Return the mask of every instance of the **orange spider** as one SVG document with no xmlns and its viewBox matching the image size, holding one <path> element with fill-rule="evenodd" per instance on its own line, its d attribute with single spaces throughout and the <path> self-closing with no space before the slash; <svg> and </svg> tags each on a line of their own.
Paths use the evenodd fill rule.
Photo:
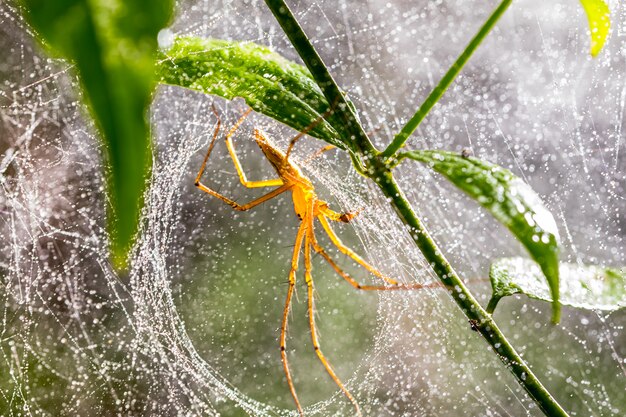
<svg viewBox="0 0 626 417">
<path fill-rule="evenodd" d="M 319 359 L 332 379 L 355 407 L 357 416 L 361 416 L 359 405 L 337 376 L 330 364 L 320 349 L 315 325 L 311 249 L 322 256 L 340 276 L 356 289 L 363 290 L 403 290 L 424 288 L 430 285 L 411 284 L 406 285 L 389 278 L 365 261 L 342 242 L 332 229 L 328 220 L 348 223 L 359 213 L 352 212 L 340 213 L 331 210 L 326 202 L 318 198 L 313 185 L 297 165 L 288 159 L 295 143 L 306 133 L 302 132 L 292 139 L 285 153 L 275 147 L 260 130 L 254 129 L 254 139 L 278 175 L 277 179 L 258 181 L 249 181 L 244 173 L 231 138 L 252 109 L 247 110 L 226 135 L 226 144 L 241 182 L 247 188 L 278 187 L 266 194 L 246 204 L 241 205 L 211 189 L 200 182 L 211 152 L 215 144 L 221 124 L 221 119 L 214 108 L 218 121 L 209 147 L 194 184 L 203 191 L 223 201 L 238 211 L 246 211 L 287 191 L 291 191 L 296 214 L 301 221 L 296 237 L 289 274 L 289 284 L 283 313 L 280 338 L 280 348 L 282 361 L 288 385 L 300 415 L 304 416 L 292 379 L 286 354 L 286 336 L 288 317 L 295 285 L 301 247 L 304 241 L 304 264 L 308 298 L 308 316 L 312 343 Z M 362 285 L 343 271 L 318 243 L 314 233 L 314 221 L 316 217 L 334 245 L 343 253 L 351 258 L 375 276 L 385 282 L 387 285 Z M 330 144 L 315 153 L 312 158 L 334 147 Z"/>
</svg>

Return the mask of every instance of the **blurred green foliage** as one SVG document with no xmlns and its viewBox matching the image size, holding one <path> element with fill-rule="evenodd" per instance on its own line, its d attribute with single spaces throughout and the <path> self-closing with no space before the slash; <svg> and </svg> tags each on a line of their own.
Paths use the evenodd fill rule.
<svg viewBox="0 0 626 417">
<path fill-rule="evenodd" d="M 112 261 L 118 269 L 125 269 L 127 255 L 136 232 L 152 156 L 149 124 L 146 114 L 152 99 L 152 93 L 156 82 L 155 61 L 157 50 L 157 34 L 169 22 L 173 9 L 173 0 L 155 0 L 148 4 L 139 0 L 22 0 L 25 17 L 38 34 L 41 41 L 53 51 L 74 63 L 86 99 L 103 139 L 108 158 L 108 185 L 110 208 L 108 219 L 111 242 Z"/>
</svg>

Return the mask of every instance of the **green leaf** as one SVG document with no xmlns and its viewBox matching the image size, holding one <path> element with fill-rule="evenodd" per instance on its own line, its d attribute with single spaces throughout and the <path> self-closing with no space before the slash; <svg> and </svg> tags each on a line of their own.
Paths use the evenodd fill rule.
<svg viewBox="0 0 626 417">
<path fill-rule="evenodd" d="M 616 269 L 565 263 L 561 263 L 559 268 L 561 277 L 560 304 L 582 309 L 612 311 L 626 307 L 626 268 Z M 542 277 L 542 273 L 535 263 L 528 259 L 516 257 L 500 259 L 492 264 L 490 272 L 490 278 L 493 290 L 492 299 L 489 304 L 488 311 L 492 313 L 500 298 L 520 293 L 533 298 L 549 302 L 553 301 L 549 290 Z"/>
<path fill-rule="evenodd" d="M 553 217 L 530 186 L 508 170 L 494 164 L 475 158 L 451 152 L 431 151 L 412 151 L 401 154 L 399 158 L 410 158 L 424 163 L 441 174 L 491 212 L 494 217 L 508 228 L 526 248 L 534 260 L 539 264 L 549 285 L 553 301 L 553 321 L 558 322 L 560 314 L 559 297 L 558 240 L 558 230 Z"/>
<path fill-rule="evenodd" d="M 108 187 L 111 203 L 108 225 L 112 240 L 111 247 L 112 261 L 117 268 L 125 268 L 127 254 L 136 233 L 147 178 L 151 165 L 151 145 L 149 127 L 146 113 L 156 81 L 154 66 L 158 47 L 157 34 L 168 22 L 173 9 L 173 0 L 155 0 L 148 3 L 138 0 L 22 0 L 25 16 L 42 41 L 54 52 L 73 62 L 91 112 L 103 137 L 109 166 Z"/>
<path fill-rule="evenodd" d="M 306 68 L 290 61 L 263 46 L 252 43 L 190 37 L 175 38 L 173 45 L 164 53 L 159 62 L 159 73 L 162 83 L 183 87 L 231 100 L 240 96 L 255 111 L 266 115 L 299 131 L 309 128 L 308 134 L 343 149 L 347 149 L 346 143 L 342 138 L 349 137 L 338 120 L 336 114 L 332 114 L 325 120 L 320 117 L 329 110 L 329 105 L 322 92 Z"/>
<path fill-rule="evenodd" d="M 608 6 L 604 0 L 580 0 L 588 19 L 591 38 L 591 43 L 590 52 L 592 56 L 596 56 L 602 49 L 608 36 L 610 28 L 610 11 Z"/>
</svg>

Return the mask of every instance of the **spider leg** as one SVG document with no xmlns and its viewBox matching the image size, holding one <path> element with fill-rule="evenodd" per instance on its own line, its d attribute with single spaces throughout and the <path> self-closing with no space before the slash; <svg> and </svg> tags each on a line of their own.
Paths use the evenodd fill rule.
<svg viewBox="0 0 626 417">
<path fill-rule="evenodd" d="M 442 286 L 442 284 L 438 282 L 430 284 L 399 284 L 390 286 L 378 285 L 362 285 L 339 267 L 338 265 L 322 247 L 316 242 L 312 242 L 313 249 L 323 257 L 331 266 L 335 271 L 340 276 L 356 289 L 368 291 L 382 291 L 405 290 L 413 290 L 427 288 L 438 288 Z"/>
<path fill-rule="evenodd" d="M 217 118 L 217 122 L 216 127 L 213 133 L 213 136 L 206 154 L 204 158 L 201 166 L 195 180 L 195 183 L 198 184 L 205 170 L 208 159 L 212 151 L 216 141 L 219 130 L 221 126 L 221 119 L 215 107 L 212 106 L 213 111 Z"/>
<path fill-rule="evenodd" d="M 288 317 L 292 300 L 296 279 L 296 271 L 298 266 L 299 256 L 304 236 L 306 232 L 306 223 L 302 222 L 298 230 L 296 237 L 294 249 L 291 262 L 291 268 L 289 272 L 289 285 L 283 314 L 280 338 L 280 344 L 281 358 L 288 385 L 293 398 L 296 404 L 297 409 L 300 415 L 303 416 L 303 411 L 298 399 L 293 382 L 288 364 L 288 361 L 286 353 L 286 336 L 288 321 Z"/>
<path fill-rule="evenodd" d="M 339 267 L 339 266 L 325 250 L 321 246 L 313 234 L 311 237 L 311 244 L 315 252 L 319 254 L 329 263 L 336 273 L 346 280 L 351 285 L 355 288 L 360 290 L 373 291 L 405 290 L 410 290 L 428 288 L 435 288 L 443 286 L 439 283 L 427 284 L 397 284 L 389 286 L 379 285 L 362 285 Z"/>
<path fill-rule="evenodd" d="M 256 181 L 249 181 L 246 176 L 236 152 L 231 138 L 252 110 L 250 107 L 230 129 L 226 136 L 226 145 L 235 167 L 241 183 L 248 188 L 254 188 L 278 186 L 283 185 L 283 181 L 279 178 L 275 179 Z"/>
<path fill-rule="evenodd" d="M 317 216 L 324 229 L 332 242 L 340 251 L 362 266 L 372 274 L 393 286 L 397 286 L 400 284 L 395 280 L 391 279 L 365 261 L 357 254 L 343 243 L 335 233 L 331 227 L 324 214 L 322 214 Z"/>
<path fill-rule="evenodd" d="M 244 211 L 264 202 L 289 189 L 291 187 L 285 187 L 280 179 L 274 180 L 251 182 L 247 181 L 231 142 L 230 138 L 249 113 L 251 109 L 246 112 L 235 124 L 231 129 L 227 135 L 227 145 L 240 179 L 243 184 L 249 188 L 271 186 L 282 186 L 259 198 L 245 205 L 241 205 L 202 184 L 200 181 L 204 173 L 210 155 L 215 145 L 216 141 L 221 125 L 221 118 L 213 105 L 213 112 L 217 118 L 217 123 L 212 139 L 197 175 L 195 179 L 194 184 L 203 191 L 223 201 L 232 207 L 237 210 Z"/>
<path fill-rule="evenodd" d="M 304 162 L 304 163 L 308 163 L 322 155 L 324 153 L 328 151 L 337 148 L 333 145 L 327 145 L 310 155 Z"/>
<path fill-rule="evenodd" d="M 292 138 L 285 154 L 285 159 L 287 160 L 296 142 L 306 135 L 306 134 L 317 126 L 333 112 L 337 103 L 338 103 L 338 98 L 325 112 L 317 117 L 313 122 L 297 135 L 293 138 Z"/>
<path fill-rule="evenodd" d="M 228 132 L 226 141 L 230 153 L 242 184 L 249 188 L 276 186 L 281 186 L 246 204 L 241 205 L 217 192 L 209 188 L 200 182 L 201 178 L 204 173 L 208 159 L 214 147 L 221 124 L 221 119 L 214 106 L 213 111 L 218 120 L 212 139 L 199 171 L 195 179 L 194 185 L 203 191 L 223 201 L 238 211 L 246 211 L 292 188 L 294 185 L 284 184 L 281 179 L 273 180 L 251 182 L 247 180 L 238 159 L 231 141 L 231 137 L 244 120 L 251 110 L 246 111 L 243 115 Z"/>
<path fill-rule="evenodd" d="M 314 232 L 312 226 L 312 216 L 310 216 L 310 225 L 308 232 L 305 237 L 304 249 L 305 267 L 305 280 L 307 285 L 308 303 L 308 313 L 312 342 L 316 354 L 328 373 L 335 383 L 353 405 L 356 411 L 356 415 L 361 417 L 360 407 L 355 399 L 343 384 L 336 374 L 331 365 L 322 352 L 319 345 L 314 313 L 314 292 L 313 281 L 311 272 L 312 268 L 311 259 L 311 245 L 312 237 Z"/>
<path fill-rule="evenodd" d="M 340 218 L 347 217 L 350 219 L 359 213 L 357 212 L 340 214 L 326 208 L 318 217 L 328 235 L 335 246 L 343 253 L 347 255 L 365 268 L 374 275 L 386 281 L 391 286 L 381 286 L 361 285 L 341 269 L 322 247 L 314 240 L 313 248 L 318 253 L 332 266 L 334 270 L 354 287 L 363 290 L 410 290 L 428 288 L 440 288 L 445 286 L 441 283 L 437 282 L 426 284 L 420 284 L 416 283 L 410 284 L 401 284 L 394 280 L 389 278 L 372 266 L 367 263 L 355 253 L 344 245 L 331 227 L 326 218 L 327 217 L 337 221 L 345 221 Z M 485 279 L 477 279 L 475 280 L 468 280 L 466 284 L 485 282 Z"/>
<path fill-rule="evenodd" d="M 291 184 L 286 184 L 278 188 L 273 190 L 266 194 L 246 204 L 241 205 L 230 199 L 207 187 L 198 181 L 195 184 L 198 188 L 207 193 L 223 201 L 229 205 L 233 208 L 238 211 L 246 211 L 262 203 L 271 199 L 292 188 L 294 186 Z"/>
</svg>

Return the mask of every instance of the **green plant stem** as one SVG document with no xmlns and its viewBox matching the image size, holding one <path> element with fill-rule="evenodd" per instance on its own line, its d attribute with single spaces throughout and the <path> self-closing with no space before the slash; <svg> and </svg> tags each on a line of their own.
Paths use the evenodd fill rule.
<svg viewBox="0 0 626 417">
<path fill-rule="evenodd" d="M 376 151 L 340 90 L 293 15 L 283 0 L 265 0 L 268 6 L 291 41 L 322 90 L 329 103 L 339 102 L 345 123 L 350 123 L 351 140 L 355 143 L 353 147 L 357 157 L 363 157 L 367 168 L 363 173 L 374 181 L 380 188 L 402 221 L 409 227 L 412 238 L 441 281 L 446 287 L 472 325 L 484 338 L 498 356 L 547 416 L 554 417 L 568 417 L 568 415 L 544 387 L 496 325 L 491 316 L 484 310 L 453 269 L 413 210 L 394 178 L 390 167 L 392 162 L 387 162 L 381 154 Z M 493 23 L 483 25 L 483 35 L 478 39 L 473 39 L 473 51 L 511 1 L 505 0 L 488 20 Z M 454 74 L 458 74 L 459 68 Z"/>
<path fill-rule="evenodd" d="M 500 296 L 493 296 L 491 297 L 486 308 L 487 313 L 491 315 L 495 310 L 501 298 Z"/>
<path fill-rule="evenodd" d="M 513 0 L 503 0 L 490 16 L 471 40 L 465 49 L 449 69 L 437 85 L 432 91 L 414 115 L 394 138 L 388 147 L 383 151 L 382 155 L 387 158 L 392 156 L 403 146 L 410 136 L 417 128 L 433 107 L 439 100 L 458 75 L 471 56 L 502 15 L 510 5 Z"/>
<path fill-rule="evenodd" d="M 423 224 L 417 216 L 399 187 L 389 169 L 382 162 L 380 166 L 371 177 L 378 185 L 400 218 L 409 228 L 410 235 L 432 268 L 470 322 L 472 328 L 479 332 L 510 371 L 514 374 L 518 381 L 535 401 L 547 416 L 554 416 L 567 417 L 568 415 L 541 383 L 503 334 L 497 326 L 491 315 L 485 311 L 462 281 L 444 256 Z"/>
<path fill-rule="evenodd" d="M 328 102 L 333 106 L 337 106 L 337 112 L 345 124 L 351 137 L 346 145 L 358 154 L 368 157 L 378 152 L 373 145 L 359 122 L 355 112 L 348 102 L 320 57 L 310 42 L 304 31 L 289 8 L 283 0 L 265 0 L 283 30 L 311 73 L 317 83 L 322 90 Z"/>
</svg>

